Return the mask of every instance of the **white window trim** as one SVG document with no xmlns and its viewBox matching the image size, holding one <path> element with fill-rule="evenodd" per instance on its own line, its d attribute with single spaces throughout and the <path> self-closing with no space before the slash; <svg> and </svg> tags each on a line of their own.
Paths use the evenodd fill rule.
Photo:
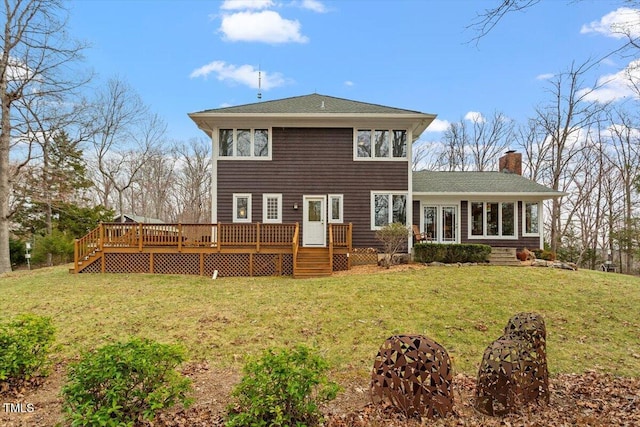
<svg viewBox="0 0 640 427">
<path fill-rule="evenodd" d="M 389 220 L 388 224 L 391 224 L 393 217 L 393 196 L 401 195 L 405 196 L 405 200 L 407 205 L 410 203 L 409 195 L 407 191 L 386 191 L 376 190 L 370 192 L 370 222 L 371 230 L 374 231 L 379 230 L 383 228 L 383 226 L 375 226 L 375 195 L 386 195 L 391 196 L 389 203 Z M 411 219 L 409 216 L 409 207 L 405 206 L 406 212 L 405 225 L 409 225 Z"/>
<path fill-rule="evenodd" d="M 263 194 L 263 223 L 282 223 L 282 194 Z M 268 209 L 267 202 L 269 198 L 274 198 L 278 200 L 277 215 L 277 219 L 268 219 Z"/>
<path fill-rule="evenodd" d="M 233 207 L 232 205 L 233 211 L 232 217 L 233 219 L 233 223 L 252 223 L 252 197 L 251 193 L 234 193 L 233 196 Z M 248 198 L 247 205 L 247 218 L 239 218 L 236 216 L 237 212 L 237 202 L 239 198 Z"/>
<path fill-rule="evenodd" d="M 328 194 L 328 201 L 327 205 L 328 207 L 328 223 L 344 223 L 344 208 L 343 204 L 344 198 L 342 194 Z M 339 199 L 339 214 L 338 212 L 339 218 L 337 219 L 333 219 L 332 210 L 332 199 L 336 198 Z"/>
<path fill-rule="evenodd" d="M 451 244 L 459 244 L 461 240 L 461 207 L 459 202 L 445 203 L 447 202 L 435 203 L 426 202 L 422 201 L 420 205 L 420 228 L 421 232 L 425 232 L 424 213 L 424 209 L 427 207 L 433 207 L 437 208 L 437 220 L 442 218 L 440 218 L 443 207 L 455 207 L 456 211 L 455 232 L 456 237 L 454 241 L 438 241 L 442 234 L 442 226 L 441 221 L 437 221 L 436 225 L 436 232 L 437 234 L 436 239 L 432 239 L 434 243 Z"/>
<path fill-rule="evenodd" d="M 371 128 L 367 126 L 353 127 L 353 157 L 354 161 L 398 161 L 405 162 L 409 160 L 410 144 L 410 137 L 411 135 L 408 129 L 400 128 L 389 128 L 391 129 L 376 127 L 378 128 Z M 373 135 L 376 130 L 389 131 L 389 155 L 385 157 L 376 157 L 373 148 L 374 141 L 373 140 Z M 371 141 L 372 147 L 372 157 L 358 157 L 358 131 L 372 131 L 372 137 Z M 406 157 L 393 157 L 393 146 L 392 148 L 393 141 L 392 139 L 393 131 L 400 131 L 406 131 Z"/>
<path fill-rule="evenodd" d="M 468 215 L 468 239 L 473 240 L 487 240 L 491 239 L 500 240 L 518 240 L 518 202 L 510 200 L 469 200 L 467 208 Z M 514 236 L 502 236 L 502 207 L 500 206 L 504 203 L 512 203 L 514 206 Z M 486 235 L 487 230 L 486 223 L 487 219 L 486 204 L 489 203 L 499 203 L 498 216 L 498 225 L 499 235 Z M 471 207 L 472 203 L 483 203 L 483 235 L 472 235 L 472 209 Z"/>
<path fill-rule="evenodd" d="M 541 235 L 542 225 L 543 227 L 542 218 L 542 201 L 534 201 L 528 200 L 530 201 L 522 201 L 523 206 L 522 207 L 523 212 L 522 217 L 522 232 L 523 230 L 522 237 L 538 237 Z M 538 208 L 538 233 L 527 233 L 526 224 L 526 215 L 527 211 L 526 207 L 526 203 L 536 203 Z"/>
<path fill-rule="evenodd" d="M 214 157 L 219 160 L 240 161 L 244 160 L 259 161 L 268 161 L 272 160 L 272 127 L 245 128 L 243 127 L 227 128 L 217 128 L 213 134 L 214 138 Z M 268 156 L 254 156 L 254 139 L 256 130 L 268 130 Z M 221 129 L 231 129 L 233 132 L 233 154 L 230 156 L 221 156 L 219 150 L 220 150 L 219 143 L 219 137 Z M 250 130 L 251 133 L 250 156 L 237 156 L 237 138 L 238 130 Z"/>
</svg>

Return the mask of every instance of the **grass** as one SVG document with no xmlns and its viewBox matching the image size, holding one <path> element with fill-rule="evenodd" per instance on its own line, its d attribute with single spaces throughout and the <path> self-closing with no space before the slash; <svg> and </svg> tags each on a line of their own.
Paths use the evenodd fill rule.
<svg viewBox="0 0 640 427">
<path fill-rule="evenodd" d="M 270 346 L 289 346 L 298 343 L 317 346 L 334 367 L 335 380 L 367 377 L 379 347 L 389 335 L 401 333 L 425 334 L 446 347 L 453 360 L 455 372 L 475 375 L 485 347 L 500 335 L 509 317 L 520 311 L 540 312 L 546 320 L 548 339 L 548 361 L 551 373 L 578 373 L 591 369 L 623 376 L 640 377 L 640 278 L 585 270 L 576 272 L 541 268 L 478 267 L 417 269 L 399 272 L 300 280 L 288 278 L 212 278 L 162 275 L 70 275 L 65 268 L 57 267 L 27 272 L 16 272 L 0 277 L 0 322 L 24 311 L 51 316 L 57 329 L 56 358 L 63 360 L 76 357 L 80 352 L 105 343 L 136 336 L 185 345 L 192 360 L 208 360 L 213 367 L 240 369 L 247 354 L 254 354 Z"/>
</svg>

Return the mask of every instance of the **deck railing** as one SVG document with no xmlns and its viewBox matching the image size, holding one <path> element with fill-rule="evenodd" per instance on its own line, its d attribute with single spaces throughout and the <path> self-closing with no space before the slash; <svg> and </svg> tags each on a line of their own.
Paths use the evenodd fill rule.
<svg viewBox="0 0 640 427">
<path fill-rule="evenodd" d="M 223 246 L 240 247 L 253 246 L 259 251 L 260 247 L 275 247 L 284 246 L 289 247 L 294 239 L 294 233 L 299 224 L 266 224 L 258 223 L 236 224 L 180 224 L 108 223 L 103 223 L 96 229 L 103 238 L 101 242 L 104 247 L 125 247 L 142 249 L 146 247 L 171 246 L 180 248 L 185 247 L 214 247 L 219 248 Z M 94 236 L 87 235 L 78 241 L 91 240 Z"/>
</svg>

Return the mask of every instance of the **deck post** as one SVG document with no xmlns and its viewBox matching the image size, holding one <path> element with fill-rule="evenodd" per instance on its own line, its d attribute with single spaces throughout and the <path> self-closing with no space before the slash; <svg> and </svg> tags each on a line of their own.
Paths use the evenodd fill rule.
<svg viewBox="0 0 640 427">
<path fill-rule="evenodd" d="M 180 222 L 178 225 L 178 252 L 181 253 L 182 251 L 182 239 L 183 241 L 182 225 Z"/>
<path fill-rule="evenodd" d="M 100 222 L 99 225 L 99 238 L 98 245 L 97 247 L 101 250 L 99 251 L 103 251 L 104 237 L 105 233 L 104 229 L 104 225 L 103 222 Z"/>
<path fill-rule="evenodd" d="M 142 252 L 143 250 L 143 224 L 141 223 L 139 223 L 138 244 L 139 248 L 139 252 Z"/>
<path fill-rule="evenodd" d="M 221 252 L 223 233 L 223 231 L 221 227 L 221 223 L 218 223 L 217 226 L 217 243 L 216 241 L 217 248 L 217 252 L 219 253 Z"/>
<path fill-rule="evenodd" d="M 260 252 L 260 222 L 256 223 L 256 252 Z"/>
<path fill-rule="evenodd" d="M 79 239 L 74 239 L 74 271 L 77 275 L 79 268 Z"/>
<path fill-rule="evenodd" d="M 348 270 L 352 269 L 351 268 L 351 254 L 353 249 L 352 246 L 352 236 L 353 224 L 350 222 L 348 225 L 347 246 L 347 250 L 348 250 L 347 254 L 348 266 Z"/>
</svg>

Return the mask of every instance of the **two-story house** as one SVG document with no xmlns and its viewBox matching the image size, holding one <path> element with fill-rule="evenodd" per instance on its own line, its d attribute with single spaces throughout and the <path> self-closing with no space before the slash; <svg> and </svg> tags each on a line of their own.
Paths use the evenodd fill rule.
<svg viewBox="0 0 640 427">
<path fill-rule="evenodd" d="M 377 230 L 394 221 L 414 229 L 419 240 L 443 243 L 485 243 L 495 247 L 536 249 L 542 247 L 543 201 L 564 195 L 521 176 L 522 162 L 520 153 L 508 152 L 500 161 L 500 172 L 452 172 L 412 171 L 412 145 L 436 117 L 431 114 L 315 94 L 209 110 L 188 114 L 212 141 L 212 216 L 210 224 L 104 224 L 76 243 L 75 272 L 170 272 L 183 274 L 260 275 L 283 274 L 301 277 L 323 275 L 349 267 L 355 250 L 381 247 L 375 236 Z M 408 251 L 415 241 L 408 239 Z"/>
</svg>

